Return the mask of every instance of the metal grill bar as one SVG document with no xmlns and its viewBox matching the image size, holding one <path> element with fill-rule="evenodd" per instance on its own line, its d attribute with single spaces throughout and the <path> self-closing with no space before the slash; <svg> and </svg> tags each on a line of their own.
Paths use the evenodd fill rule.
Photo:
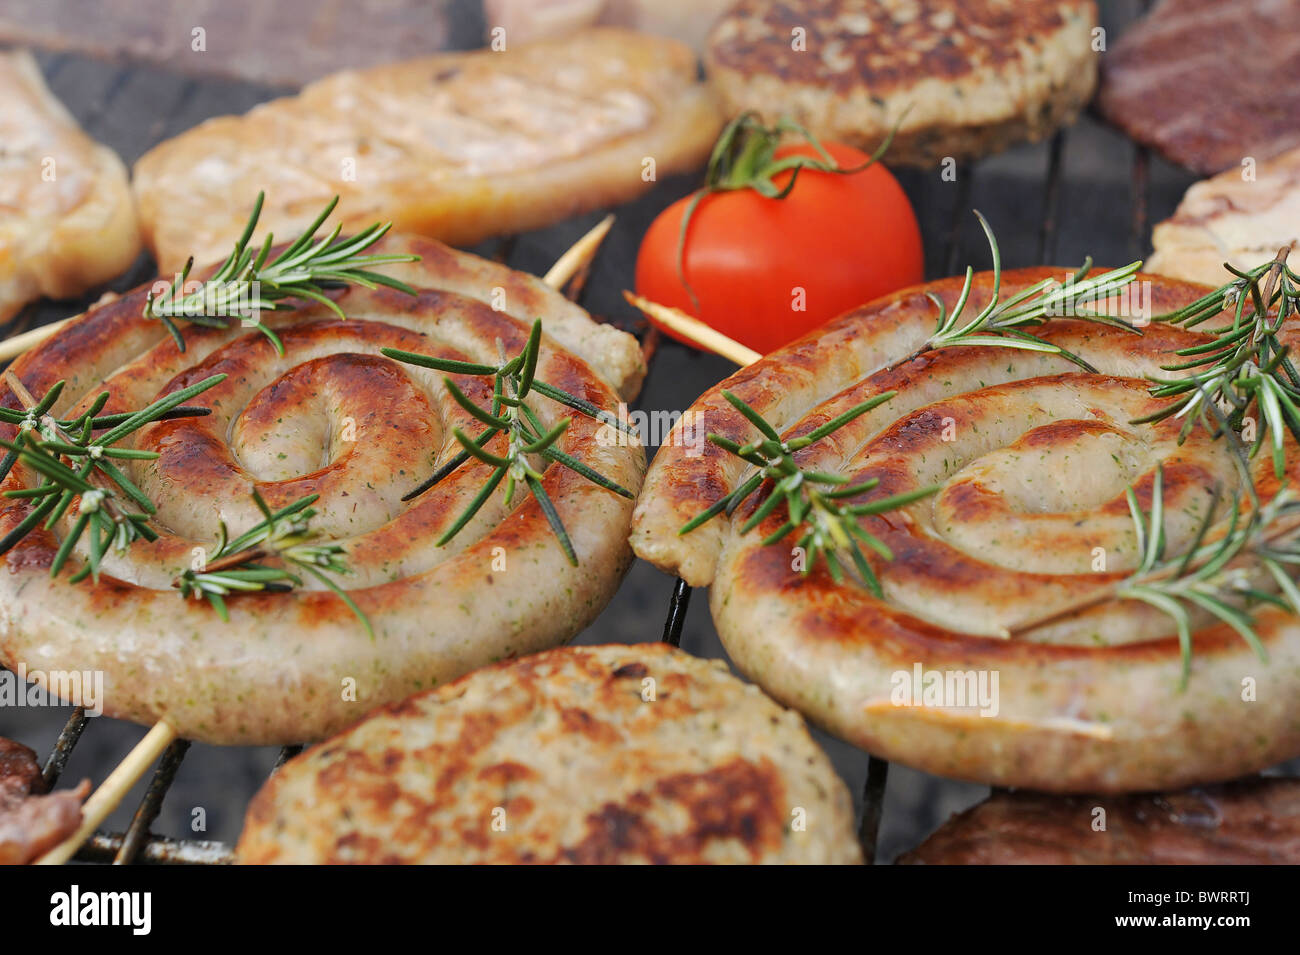
<svg viewBox="0 0 1300 955">
<path fill-rule="evenodd" d="M 114 865 L 131 864 L 135 860 L 149 837 L 149 829 L 161 810 L 162 803 L 190 746 L 190 741 L 179 739 L 171 743 L 162 756 L 145 796 L 142 800 L 124 837 L 120 848 L 113 860 Z"/>
<path fill-rule="evenodd" d="M 684 580 L 677 579 L 670 599 L 668 615 L 665 624 L 663 641 L 675 647 L 680 647 L 683 626 L 689 605 L 692 589 Z"/>
<path fill-rule="evenodd" d="M 859 840 L 867 864 L 874 864 L 883 809 L 889 766 L 888 761 L 869 755 L 866 782 L 864 787 L 863 810 L 859 830 Z"/>
<path fill-rule="evenodd" d="M 1148 194 L 1150 151 L 1145 147 L 1137 146 L 1134 153 L 1131 197 L 1132 205 L 1129 240 L 1131 257 L 1135 259 L 1144 256 L 1145 251 L 1148 214 Z"/>
<path fill-rule="evenodd" d="M 277 757 L 276 761 L 271 770 L 271 775 L 277 771 L 288 761 L 303 751 L 304 745 L 291 745 L 283 747 Z"/>
<path fill-rule="evenodd" d="M 42 775 L 47 789 L 52 789 L 57 783 L 88 721 L 83 707 L 76 707 L 58 738 L 54 747 L 47 759 Z"/>
<path fill-rule="evenodd" d="M 1054 135 L 1050 143 L 1047 175 L 1044 193 L 1043 216 L 1039 237 L 1037 260 L 1039 264 L 1050 264 L 1055 261 L 1057 253 L 1057 240 L 1061 174 L 1063 147 L 1067 131 L 1061 130 Z"/>
<path fill-rule="evenodd" d="M 949 225 L 944 239 L 945 249 L 943 264 L 944 275 L 954 275 L 958 268 L 958 259 L 961 245 L 959 239 L 962 226 L 965 219 L 964 211 L 969 207 L 973 183 L 973 167 L 968 163 L 962 163 L 957 166 L 956 175 L 957 197 L 951 211 Z"/>
<path fill-rule="evenodd" d="M 233 852 L 226 844 L 214 841 L 192 840 L 177 840 L 151 834 L 132 861 L 137 864 L 168 865 L 228 865 L 234 862 Z M 108 834 L 100 832 L 93 835 L 76 856 L 76 861 L 105 864 L 114 862 L 122 850 L 124 837 L 122 833 Z"/>
</svg>

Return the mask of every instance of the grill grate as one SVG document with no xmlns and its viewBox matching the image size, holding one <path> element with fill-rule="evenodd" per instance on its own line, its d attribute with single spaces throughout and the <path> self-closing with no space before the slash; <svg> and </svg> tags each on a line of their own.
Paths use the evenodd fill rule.
<svg viewBox="0 0 1300 955">
<path fill-rule="evenodd" d="M 74 858 L 79 863 L 186 865 L 217 865 L 233 863 L 232 846 L 217 841 L 173 839 L 150 832 L 190 747 L 186 740 L 174 741 L 160 759 L 125 833 L 96 832 Z M 1038 263 L 1053 263 L 1058 251 L 1063 170 L 1071 129 L 1057 132 L 1047 147 L 1046 170 L 1041 189 L 1041 213 L 1035 243 Z M 955 274 L 961 261 L 961 231 L 970 225 L 969 209 L 977 166 L 967 163 L 956 167 L 952 206 L 942 229 L 937 258 L 928 260 L 945 275 Z M 867 862 L 875 861 L 889 774 L 889 762 L 868 754 L 858 834 Z M 1128 239 L 1130 258 L 1137 258 L 1146 248 L 1151 156 L 1146 148 L 1132 145 Z M 180 91 L 162 118 L 153 120 L 147 139 L 154 143 L 191 124 L 205 94 L 202 84 L 187 78 L 178 84 Z M 51 787 L 57 783 L 88 722 L 81 708 L 75 709 L 61 731 L 43 769 L 44 780 Z M 674 646 L 680 646 L 692 590 L 683 580 L 675 580 L 669 599 L 662 640 Z M 112 72 L 110 82 L 100 89 L 80 118 L 87 129 L 94 133 L 113 98 L 132 78 L 129 68 Z M 46 62 L 46 78 L 54 83 L 71 60 L 62 54 Z M 642 338 L 644 355 L 649 365 L 661 340 L 656 330 L 651 329 Z M 272 774 L 304 748 L 299 745 L 283 746 L 272 769 Z M 504 239 L 493 257 L 503 262 L 515 255 L 515 237 Z M 1133 0 L 1118 19 L 1124 22 L 1149 7 L 1149 0 Z M 137 263 L 122 287 L 133 286 L 153 274 Z M 233 95 L 248 99 L 248 105 L 269 97 L 267 91 L 248 88 Z M 41 307 L 36 322 L 60 316 Z M 218 112 L 238 112 L 228 102 Z"/>
</svg>

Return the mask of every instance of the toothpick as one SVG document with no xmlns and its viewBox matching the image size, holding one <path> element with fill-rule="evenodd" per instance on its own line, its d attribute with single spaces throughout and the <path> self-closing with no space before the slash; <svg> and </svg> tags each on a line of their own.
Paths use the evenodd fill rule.
<svg viewBox="0 0 1300 955">
<path fill-rule="evenodd" d="M 55 334 L 70 322 L 72 318 L 68 318 L 24 332 L 0 342 L 0 361 L 9 360 L 19 355 L 44 341 Z"/>
<path fill-rule="evenodd" d="M 695 318 L 678 309 L 662 305 L 625 291 L 624 296 L 627 301 L 660 324 L 684 336 L 707 350 L 712 351 L 743 367 L 751 364 L 763 357 L 760 353 L 726 336 Z"/>
<path fill-rule="evenodd" d="M 609 214 L 590 230 L 559 258 L 543 278 L 544 282 L 554 288 L 561 289 L 575 276 L 588 270 L 595 255 L 614 222 L 614 214 Z"/>
<path fill-rule="evenodd" d="M 160 757 L 162 753 L 177 737 L 177 733 L 166 720 L 158 722 L 132 750 L 96 791 L 91 795 L 82 808 L 82 821 L 75 833 L 34 861 L 39 865 L 60 865 L 69 861 L 83 844 L 98 828 L 133 787 L 144 772 Z"/>
</svg>

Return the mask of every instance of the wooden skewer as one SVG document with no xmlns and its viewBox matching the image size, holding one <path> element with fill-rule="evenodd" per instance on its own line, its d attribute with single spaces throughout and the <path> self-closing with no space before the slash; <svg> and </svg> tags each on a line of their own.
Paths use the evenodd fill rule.
<svg viewBox="0 0 1300 955">
<path fill-rule="evenodd" d="M 578 273 L 589 267 L 596 253 L 616 218 L 610 213 L 583 236 L 559 258 L 543 278 L 544 282 L 554 288 L 561 289 Z"/>
<path fill-rule="evenodd" d="M 82 809 L 82 823 L 72 835 L 37 859 L 34 864 L 59 865 L 68 862 L 126 796 L 140 778 L 179 735 L 167 720 L 159 720 L 87 800 Z M 559 290 L 581 269 L 588 267 L 614 220 L 612 213 L 599 223 L 560 257 L 542 280 L 548 285 Z M 26 338 L 26 343 L 16 350 L 0 351 L 0 357 L 13 357 L 57 331 L 66 322 L 60 322 L 21 335 L 0 344 L 0 348 Z M 28 410 L 36 404 L 35 399 L 10 369 L 3 374 L 5 381 Z"/>
<path fill-rule="evenodd" d="M 176 730 L 164 719 L 155 724 L 146 735 L 91 796 L 82 807 L 82 821 L 75 833 L 34 861 L 40 865 L 61 865 L 70 860 L 85 841 L 93 834 L 133 787 L 141 776 L 177 737 Z"/>
<path fill-rule="evenodd" d="M 55 334 L 72 319 L 68 318 L 29 330 L 0 342 L 0 361 L 8 360 L 14 358 Z"/>
<path fill-rule="evenodd" d="M 714 352 L 743 367 L 752 364 L 764 356 L 760 353 L 726 336 L 700 321 L 678 309 L 661 305 L 625 290 L 624 297 L 628 302 L 662 325 L 668 327 L 708 350 Z"/>
</svg>

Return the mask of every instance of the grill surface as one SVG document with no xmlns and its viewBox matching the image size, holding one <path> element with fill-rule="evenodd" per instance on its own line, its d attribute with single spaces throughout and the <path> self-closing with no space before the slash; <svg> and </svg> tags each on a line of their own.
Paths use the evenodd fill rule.
<svg viewBox="0 0 1300 955">
<path fill-rule="evenodd" d="M 1088 116 L 1042 145 L 1027 146 L 956 169 L 956 178 L 907 169 L 898 175 L 922 222 L 929 277 L 953 274 L 968 265 L 987 268 L 987 249 L 969 209 L 984 211 L 997 231 L 1007 268 L 1048 262 L 1072 267 L 1090 253 L 1103 268 L 1144 255 L 1149 242 L 1148 211 L 1159 219 L 1171 212 L 1192 177 L 1169 166 Z M 303 748 L 288 746 L 271 758 L 266 750 L 199 747 L 200 761 L 184 762 L 191 744 L 180 740 L 168 747 L 134 807 L 128 801 L 109 821 L 122 832 L 96 834 L 76 858 L 84 863 L 219 864 L 231 861 L 230 842 L 238 832 L 245 805 L 264 777 Z M 148 147 L 211 116 L 242 111 L 282 91 L 241 83 L 180 78 L 157 70 L 104 64 L 71 55 L 41 56 L 47 80 L 89 133 L 132 162 Z M 641 335 L 652 363 L 641 407 L 679 411 L 733 368 L 725 360 L 657 340 L 621 301 L 620 290 L 631 287 L 637 241 L 657 213 L 694 187 L 693 177 L 662 182 L 650 196 L 617 210 L 618 219 L 587 281 L 584 303 L 591 311 Z M 860 800 L 860 837 L 868 860 L 887 861 L 921 841 L 940 821 L 987 796 L 988 788 L 944 780 L 881 761 L 820 733 L 815 734 Z M 661 639 L 701 656 L 724 657 L 705 605 L 690 612 L 691 588 L 638 561 L 608 609 L 576 643 L 637 642 Z M 57 736 L 43 773 L 52 786 L 68 768 L 101 781 L 144 731 L 107 719 L 78 747 L 89 722 L 78 708 L 67 719 L 58 710 L 0 710 L 0 734 L 35 742 Z M 599 214 L 480 247 L 474 250 L 538 275 L 598 218 Z M 93 299 L 75 303 L 39 303 L 21 315 L 9 332 L 78 313 Z M 1103 3 L 1103 23 L 1111 40 L 1144 6 L 1140 1 Z M 152 827 L 193 834 L 199 812 L 227 842 L 153 835 Z M 143 256 L 112 288 L 123 291 L 152 277 L 152 262 Z M 460 45 L 472 45 L 481 25 L 459 22 Z M 669 604 L 661 635 L 656 620 L 666 593 Z M 175 781 L 186 792 L 165 803 Z M 868 258 L 871 249 L 845 251 Z"/>
</svg>

